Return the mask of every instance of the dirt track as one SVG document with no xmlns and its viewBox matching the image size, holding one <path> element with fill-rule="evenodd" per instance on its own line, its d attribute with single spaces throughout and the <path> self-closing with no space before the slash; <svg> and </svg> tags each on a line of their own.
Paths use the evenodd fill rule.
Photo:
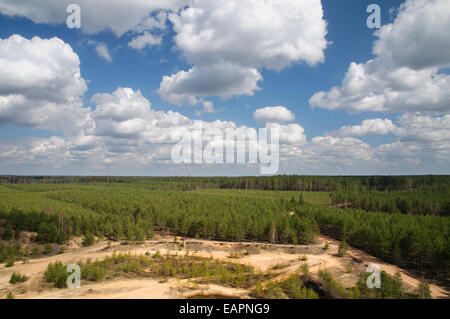
<svg viewBox="0 0 450 319">
<path fill-rule="evenodd" d="M 403 270 L 383 262 L 359 250 L 350 248 L 348 257 L 340 258 L 336 256 L 339 242 L 326 237 L 320 237 L 317 244 L 305 246 L 281 245 L 272 245 L 253 243 L 235 243 L 189 239 L 185 239 L 185 248 L 180 251 L 178 243 L 174 243 L 173 237 L 166 237 L 156 240 L 149 241 L 136 245 L 122 245 L 115 243 L 108 247 L 107 242 L 99 242 L 90 247 L 80 248 L 73 241 L 64 254 L 31 260 L 25 264 L 16 263 L 13 267 L 7 268 L 0 264 L 0 296 L 4 296 L 11 290 L 17 298 L 140 298 L 148 299 L 169 298 L 184 298 L 197 294 L 213 294 L 244 298 L 248 298 L 248 290 L 228 288 L 215 285 L 198 285 L 189 280 L 180 280 L 172 279 L 165 282 L 160 282 L 156 279 L 132 279 L 118 278 L 91 284 L 83 283 L 81 289 L 52 289 L 42 290 L 42 276 L 49 263 L 58 260 L 66 264 L 75 263 L 81 261 L 101 259 L 115 252 L 128 252 L 139 255 L 159 249 L 162 254 L 168 253 L 175 254 L 194 253 L 198 256 L 206 257 L 249 265 L 263 272 L 270 270 L 277 275 L 276 279 L 281 280 L 298 270 L 299 266 L 303 263 L 302 256 L 306 256 L 311 274 L 317 273 L 319 269 L 326 269 L 332 272 L 336 279 L 346 287 L 351 287 L 358 281 L 359 273 L 366 270 L 367 266 L 372 263 L 380 265 L 382 269 L 392 276 L 400 270 L 406 287 L 411 290 L 415 288 L 419 281 Z M 24 283 L 12 286 L 8 282 L 12 272 L 19 272 L 26 275 L 30 279 Z M 449 293 L 441 287 L 434 285 L 430 285 L 433 298 L 449 298 Z M 231 252 L 242 252 L 248 250 L 251 254 L 237 258 L 229 258 Z M 329 241 L 329 250 L 323 250 L 324 242 Z M 347 266 L 352 264 L 352 270 L 348 273 Z"/>
</svg>

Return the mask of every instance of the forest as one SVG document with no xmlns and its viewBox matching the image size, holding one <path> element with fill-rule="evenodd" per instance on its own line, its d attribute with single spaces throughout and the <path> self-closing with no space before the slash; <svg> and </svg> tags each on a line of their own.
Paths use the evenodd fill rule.
<svg viewBox="0 0 450 319">
<path fill-rule="evenodd" d="M 386 261 L 419 272 L 428 277 L 447 280 L 450 262 L 449 176 L 355 177 L 326 177 L 304 176 L 188 178 L 180 177 L 154 178 L 120 177 L 29 177 L 5 176 L 0 178 L 0 236 L 3 241 L 0 246 L 0 261 L 18 258 L 24 255 L 8 243 L 24 231 L 36 233 L 35 241 L 42 243 L 61 243 L 74 236 L 95 236 L 116 240 L 142 241 L 151 238 L 155 232 L 198 238 L 232 241 L 249 241 L 273 243 L 306 244 L 313 242 L 316 235 L 321 233 L 339 240 L 345 239 L 348 243 Z"/>
</svg>

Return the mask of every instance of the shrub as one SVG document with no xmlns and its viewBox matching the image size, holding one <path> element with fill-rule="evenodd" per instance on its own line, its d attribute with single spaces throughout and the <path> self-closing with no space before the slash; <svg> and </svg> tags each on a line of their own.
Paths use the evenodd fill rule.
<svg viewBox="0 0 450 319">
<path fill-rule="evenodd" d="M 303 263 L 300 267 L 301 272 L 305 275 L 308 275 L 309 273 L 309 267 L 307 263 L 305 263 L 307 262 Z"/>
<path fill-rule="evenodd" d="M 14 260 L 15 259 L 12 258 L 8 259 L 8 260 L 5 266 L 6 267 L 10 267 L 14 266 Z"/>
<path fill-rule="evenodd" d="M 145 233 L 143 229 L 138 227 L 136 229 L 136 240 L 141 242 L 145 240 Z"/>
<path fill-rule="evenodd" d="M 68 276 L 68 272 L 67 274 L 66 267 L 59 261 L 54 262 L 56 263 L 50 263 L 47 268 L 47 269 L 44 274 L 44 278 L 48 283 L 52 283 L 55 287 L 62 288 L 66 287 L 66 283 Z"/>
<path fill-rule="evenodd" d="M 352 265 L 350 264 L 346 266 L 346 272 L 348 273 L 352 273 L 353 269 Z"/>
<path fill-rule="evenodd" d="M 33 248 L 31 253 L 32 257 L 36 257 L 40 255 L 41 252 L 40 251 L 38 247 L 36 246 L 34 247 Z"/>
<path fill-rule="evenodd" d="M 12 292 L 9 292 L 6 297 L 6 299 L 15 299 L 15 297 Z"/>
<path fill-rule="evenodd" d="M 51 254 L 52 250 L 51 246 L 48 244 L 46 244 L 44 248 L 44 254 L 48 255 Z"/>
<path fill-rule="evenodd" d="M 3 231 L 2 235 L 2 239 L 6 241 L 11 240 L 13 236 L 13 230 L 11 226 L 9 225 L 7 225 Z"/>
<path fill-rule="evenodd" d="M 92 245 L 94 242 L 94 238 L 92 234 L 89 233 L 85 235 L 82 243 L 83 247 L 87 247 Z"/>
<path fill-rule="evenodd" d="M 343 239 L 339 245 L 338 252 L 338 256 L 341 257 L 345 256 L 346 254 L 348 249 L 348 245 L 345 239 Z"/>
<path fill-rule="evenodd" d="M 28 279 L 27 278 L 26 276 L 19 273 L 13 272 L 13 273 L 10 278 L 9 282 L 10 284 L 14 284 L 22 282 L 24 282 Z"/>
<path fill-rule="evenodd" d="M 58 238 L 58 233 L 56 225 L 53 223 L 41 223 L 41 224 L 38 229 L 37 236 L 36 240 L 39 242 L 44 242 L 48 243 L 52 242 L 56 242 Z"/>
<path fill-rule="evenodd" d="M 419 298 L 422 299 L 431 299 L 431 292 L 429 284 L 423 281 L 420 281 L 416 290 L 416 292 Z"/>
</svg>

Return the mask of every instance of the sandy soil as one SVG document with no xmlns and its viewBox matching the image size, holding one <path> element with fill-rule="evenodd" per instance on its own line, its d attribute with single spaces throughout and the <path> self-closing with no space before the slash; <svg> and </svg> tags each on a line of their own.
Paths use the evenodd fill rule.
<svg viewBox="0 0 450 319">
<path fill-rule="evenodd" d="M 321 236 L 316 244 L 305 246 L 281 245 L 271 245 L 245 242 L 235 243 L 189 239 L 184 240 L 184 248 L 180 251 L 180 243 L 175 243 L 173 237 L 161 237 L 157 239 L 134 245 L 122 245 L 118 243 L 111 243 L 110 247 L 105 241 L 98 242 L 92 246 L 83 248 L 79 244 L 79 240 L 71 241 L 66 245 L 64 254 L 43 258 L 29 260 L 27 264 L 17 263 L 12 267 L 6 269 L 4 264 L 0 265 L 0 296 L 5 296 L 11 290 L 17 298 L 103 298 L 107 299 L 130 298 L 158 299 L 163 298 L 186 298 L 197 294 L 212 295 L 222 295 L 231 297 L 248 298 L 248 290 L 223 287 L 215 285 L 200 285 L 191 280 L 182 280 L 172 279 L 162 283 L 156 279 L 142 279 L 118 278 L 97 283 L 82 282 L 82 287 L 78 289 L 42 289 L 43 274 L 49 263 L 58 260 L 66 264 L 89 260 L 102 259 L 114 252 L 128 252 L 139 255 L 149 252 L 154 253 L 157 249 L 163 254 L 184 254 L 188 251 L 194 255 L 249 265 L 262 272 L 271 271 L 276 275 L 275 280 L 282 280 L 299 269 L 305 255 L 311 272 L 315 274 L 321 269 L 328 269 L 340 283 L 347 287 L 355 285 L 359 277 L 359 273 L 366 270 L 368 265 L 372 263 L 380 265 L 382 269 L 392 276 L 400 270 L 406 289 L 414 289 L 419 281 L 410 274 L 399 268 L 385 263 L 359 250 L 350 248 L 348 256 L 343 258 L 336 257 L 339 243 L 332 239 Z M 26 275 L 29 279 L 24 283 L 12 285 L 8 282 L 12 272 L 19 272 Z M 449 294 L 444 288 L 430 284 L 433 298 L 450 298 Z M 329 244 L 329 250 L 322 249 L 326 240 Z M 351 265 L 350 273 L 347 265 Z M 237 252 L 241 255 L 231 255 Z M 243 254 L 248 251 L 248 255 Z"/>
<path fill-rule="evenodd" d="M 354 259 L 365 265 L 366 268 L 370 264 L 378 264 L 383 272 L 384 271 L 393 277 L 397 271 L 401 273 L 404 284 L 413 287 L 417 287 L 420 281 L 407 271 L 393 265 L 384 262 L 375 257 L 368 254 L 363 251 L 350 247 L 348 251 L 349 255 Z M 447 299 L 450 298 L 450 292 L 442 287 L 436 285 L 430 284 L 430 288 L 431 292 L 433 298 L 443 299 L 443 298 Z M 320 240 L 324 242 L 327 241 L 329 242 L 330 246 L 334 246 L 335 248 L 339 246 L 339 241 L 334 240 L 334 239 L 321 236 Z"/>
</svg>

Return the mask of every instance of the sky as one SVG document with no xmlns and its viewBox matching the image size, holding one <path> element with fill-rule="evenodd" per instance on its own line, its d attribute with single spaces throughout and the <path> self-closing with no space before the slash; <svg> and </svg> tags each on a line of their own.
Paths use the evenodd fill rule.
<svg viewBox="0 0 450 319">
<path fill-rule="evenodd" d="M 450 174 L 450 0 L 345 0 L 341 1 L 329 0 L 128 0 L 0 0 L 0 175 L 96 175 L 169 176 L 260 175 L 259 165 L 250 164 L 175 164 L 170 152 L 186 130 L 191 131 L 194 121 L 202 121 L 203 127 L 223 131 L 227 128 L 278 128 L 280 133 L 280 174 L 345 175 Z M 367 7 L 373 3 L 380 7 L 380 28 L 369 28 Z M 69 28 L 67 22 L 74 12 L 66 9 L 72 3 L 79 5 L 81 28 Z"/>
</svg>

